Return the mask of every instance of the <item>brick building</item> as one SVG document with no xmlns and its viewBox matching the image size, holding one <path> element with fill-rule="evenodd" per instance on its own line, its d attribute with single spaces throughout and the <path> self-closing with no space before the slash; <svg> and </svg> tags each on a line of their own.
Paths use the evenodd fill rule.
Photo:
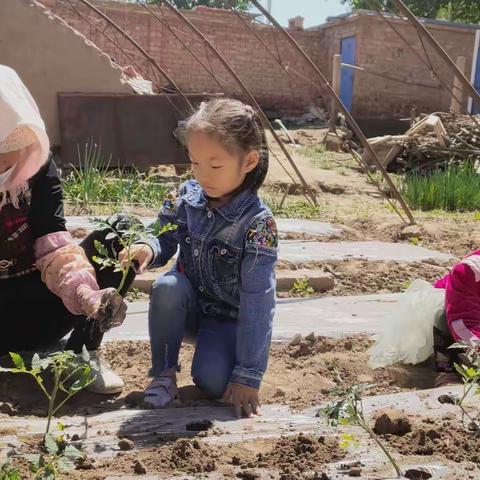
<svg viewBox="0 0 480 480">
<path fill-rule="evenodd" d="M 341 91 L 345 104 L 351 98 L 351 108 L 355 117 L 360 119 L 373 118 L 397 118 L 409 116 L 412 107 L 421 112 L 449 111 L 452 97 L 450 92 L 443 88 L 439 80 L 419 58 L 428 56 L 434 69 L 449 89 L 453 86 L 453 75 L 444 61 L 426 44 L 426 54 L 414 27 L 406 21 L 396 17 L 387 17 L 392 27 L 377 13 L 366 11 L 358 11 L 352 14 L 334 18 L 323 25 L 312 28 L 323 37 L 323 43 L 328 46 L 328 56 L 330 60 L 334 53 L 341 53 L 345 63 L 352 63 L 366 70 L 353 70 L 346 67 L 342 68 L 342 90 L 351 90 L 350 97 L 348 91 Z M 466 65 L 465 72 L 468 78 L 472 78 L 472 73 L 477 67 L 480 25 L 466 25 L 434 20 L 423 20 L 425 25 L 454 60 L 464 56 Z M 463 94 L 463 110 L 468 110 L 468 99 Z M 328 75 L 331 79 L 332 62 L 327 61 Z M 392 29 L 395 28 L 405 41 Z M 477 74 L 477 86 L 480 79 Z"/>
<path fill-rule="evenodd" d="M 320 26 L 304 30 L 298 17 L 290 23 L 290 32 L 330 80 L 332 73 L 333 54 L 342 53 L 345 63 L 353 63 L 365 70 L 354 70 L 344 67 L 342 71 L 342 97 L 358 119 L 393 119 L 408 116 L 413 108 L 425 112 L 448 110 L 451 102 L 450 94 L 410 48 L 423 57 L 425 53 L 413 26 L 398 17 L 388 19 L 407 41 L 408 46 L 379 15 L 368 11 L 357 11 L 351 14 L 333 18 Z M 272 27 L 259 24 L 247 16 L 247 20 L 270 50 L 281 57 L 283 63 L 297 72 L 287 75 L 260 43 L 232 12 L 200 7 L 195 10 L 184 12 L 193 23 L 204 32 L 237 71 L 265 109 L 291 114 L 304 112 L 322 92 L 300 77 L 314 78 L 311 71 L 278 33 Z M 96 5 L 137 40 L 171 75 L 185 92 L 218 92 L 220 88 L 163 25 L 141 7 L 136 4 L 96 0 Z M 437 21 L 424 21 L 428 28 L 454 59 L 463 56 L 466 60 L 466 74 L 470 77 L 478 52 L 475 48 L 477 26 Z M 65 10 L 56 0 L 41 1 L 122 65 L 129 63 L 106 39 L 70 11 Z M 207 55 L 204 47 L 174 15 L 159 7 L 157 11 L 177 31 L 188 32 L 184 40 L 205 65 L 210 65 L 219 76 L 233 82 L 213 55 Z M 445 64 L 427 45 L 426 49 L 433 66 L 447 86 L 453 85 L 453 76 Z M 235 92 L 234 87 L 227 86 L 227 91 Z M 464 97 L 464 110 L 469 100 Z"/>
</svg>

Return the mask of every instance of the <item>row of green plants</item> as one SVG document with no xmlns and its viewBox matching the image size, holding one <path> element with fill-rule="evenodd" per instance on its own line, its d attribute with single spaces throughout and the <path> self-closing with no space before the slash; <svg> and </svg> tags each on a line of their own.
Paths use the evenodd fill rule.
<svg viewBox="0 0 480 480">
<path fill-rule="evenodd" d="M 95 212 L 112 213 L 118 209 L 118 205 L 142 206 L 155 209 L 162 203 L 169 188 L 159 176 L 133 170 L 127 171 L 121 168 L 112 168 L 112 158 L 104 156 L 100 146 L 94 143 L 87 143 L 81 149 L 78 145 L 78 167 L 73 167 L 70 173 L 62 178 L 64 193 L 67 203 L 78 208 L 87 214 Z M 395 178 L 409 206 L 413 209 L 428 211 L 433 210 L 456 211 L 480 211 L 480 168 L 473 162 L 466 162 L 462 164 L 453 164 L 444 168 L 425 172 L 411 172 Z M 264 195 L 264 200 L 275 215 L 290 218 L 302 218 L 311 219 L 318 218 L 322 212 L 321 207 L 310 205 L 307 201 L 299 200 L 282 202 L 283 192 L 275 192 Z M 325 152 L 315 150 L 312 155 L 325 161 Z"/>
<path fill-rule="evenodd" d="M 452 165 L 445 168 L 423 173 L 406 173 L 401 182 L 401 190 L 407 202 L 411 208 L 426 211 L 433 210 L 458 211 L 480 211 L 480 174 L 477 166 L 471 162 L 467 162 L 460 165 Z"/>
<path fill-rule="evenodd" d="M 106 157 L 102 152 L 101 146 L 93 143 L 87 143 L 81 149 L 78 145 L 78 166 L 72 166 L 72 171 L 62 178 L 62 184 L 66 202 L 77 207 L 87 213 L 95 212 L 97 206 L 104 206 L 103 210 L 112 213 L 118 210 L 118 206 L 134 205 L 152 208 L 157 208 L 164 200 L 168 187 L 162 182 L 160 177 L 139 171 L 134 169 L 127 171 L 121 168 L 113 168 L 111 157 Z"/>
</svg>

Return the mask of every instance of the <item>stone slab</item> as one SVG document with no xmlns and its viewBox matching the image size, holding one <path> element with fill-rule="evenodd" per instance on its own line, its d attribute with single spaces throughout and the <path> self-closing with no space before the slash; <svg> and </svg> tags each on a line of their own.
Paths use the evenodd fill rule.
<svg viewBox="0 0 480 480">
<path fill-rule="evenodd" d="M 307 264 L 313 262 L 342 261 L 349 260 L 384 261 L 407 262 L 407 263 L 422 262 L 437 264 L 444 264 L 452 262 L 456 258 L 451 255 L 404 243 L 368 242 L 325 242 L 288 240 L 280 242 L 279 255 L 279 260 L 293 264 Z"/>
<path fill-rule="evenodd" d="M 277 291 L 289 291 L 293 286 L 295 281 L 306 278 L 308 279 L 308 284 L 316 291 L 323 292 L 328 291 L 333 289 L 335 285 L 335 280 L 332 274 L 318 270 L 310 270 L 301 269 L 297 270 L 277 270 L 276 279 L 276 283 Z M 132 287 L 136 288 L 145 293 L 149 293 L 154 282 L 163 273 L 148 271 L 140 275 L 138 275 L 133 282 Z"/>
<path fill-rule="evenodd" d="M 328 297 L 297 299 L 279 299 L 273 326 L 273 341 L 280 342 L 287 342 L 297 334 L 307 335 L 312 332 L 318 335 L 334 337 L 364 333 L 376 333 L 382 330 L 382 326 L 391 316 L 397 307 L 401 294 L 387 294 L 383 295 L 373 295 L 342 297 Z M 105 341 L 120 340 L 148 340 L 148 302 L 134 302 L 129 305 L 127 317 L 123 325 L 106 333 Z"/>
<path fill-rule="evenodd" d="M 287 219 L 277 218 L 276 221 L 280 236 L 299 235 L 308 235 L 313 237 L 334 238 L 341 236 L 343 232 L 341 226 L 333 225 L 329 223 L 299 219 Z M 81 216 L 66 216 L 67 225 L 67 229 L 71 230 L 80 228 L 90 232 L 94 229 L 94 224 L 88 220 L 93 217 Z M 146 225 L 153 223 L 157 217 L 138 217 Z M 99 216 L 98 218 L 106 219 L 106 216 Z"/>
<path fill-rule="evenodd" d="M 276 281 L 277 291 L 288 291 L 293 287 L 295 282 L 299 280 L 306 279 L 308 280 L 308 285 L 318 292 L 325 292 L 333 289 L 335 285 L 335 277 L 330 273 L 315 269 L 298 269 L 294 270 L 276 270 Z"/>
</svg>

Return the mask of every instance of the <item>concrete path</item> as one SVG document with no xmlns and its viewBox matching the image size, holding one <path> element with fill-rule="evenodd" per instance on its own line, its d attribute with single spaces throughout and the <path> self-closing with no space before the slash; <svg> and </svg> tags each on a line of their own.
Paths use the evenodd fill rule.
<svg viewBox="0 0 480 480">
<path fill-rule="evenodd" d="M 341 226 L 336 226 L 329 223 L 299 219 L 286 219 L 278 218 L 276 220 L 280 236 L 288 236 L 293 234 L 308 235 L 314 237 L 333 238 L 340 237 L 343 231 Z M 66 217 L 67 223 L 67 228 L 70 230 L 81 228 L 91 232 L 95 226 L 89 219 L 93 217 L 79 216 L 70 216 Z M 153 223 L 157 217 L 140 217 L 139 219 L 146 225 Z M 106 219 L 106 216 L 99 216 L 98 218 Z"/>
<path fill-rule="evenodd" d="M 338 433 L 338 429 L 327 426 L 326 421 L 317 415 L 318 410 L 325 405 L 319 405 L 302 412 L 292 412 L 288 406 L 274 404 L 262 406 L 263 416 L 249 419 L 236 419 L 231 407 L 217 405 L 193 408 L 172 408 L 156 410 L 139 410 L 125 409 L 84 417 L 74 416 L 61 418 L 67 434 L 79 436 L 88 454 L 96 458 L 114 455 L 118 450 L 118 435 L 127 437 L 132 440 L 137 448 L 153 442 L 159 436 L 172 434 L 177 436 L 191 437 L 199 433 L 190 431 L 188 424 L 209 420 L 213 424 L 210 434 L 202 439 L 206 442 L 214 444 L 227 444 L 258 439 L 277 438 L 282 435 L 290 435 L 302 432 L 306 434 L 331 435 Z M 434 418 L 442 417 L 449 412 L 458 412 L 458 406 L 440 404 L 437 399 L 442 394 L 461 394 L 462 386 L 454 386 L 416 392 L 414 391 L 388 395 L 365 397 L 363 401 L 364 411 L 367 416 L 378 410 L 386 408 L 395 408 L 404 409 L 411 416 L 421 415 L 425 417 Z M 31 436 L 41 434 L 45 428 L 45 419 L 32 418 L 27 421 L 22 417 L 2 419 L 2 428 L 5 433 L 0 434 L 0 450 L 9 445 L 13 446 L 19 444 L 21 436 Z M 473 396 L 466 401 L 470 408 L 475 407 Z M 355 427 L 347 426 L 345 431 L 350 431 Z"/>
<path fill-rule="evenodd" d="M 285 342 L 291 339 L 297 334 L 307 335 L 312 332 L 318 335 L 334 337 L 353 334 L 366 333 L 373 333 L 381 331 L 383 324 L 393 313 L 397 307 L 401 294 L 388 294 L 384 295 L 374 295 L 343 297 L 327 297 L 303 299 L 278 299 L 273 330 L 273 340 L 277 342 Z M 107 333 L 106 340 L 148 340 L 148 302 L 135 302 L 130 304 L 126 320 L 123 325 Z"/>
<path fill-rule="evenodd" d="M 453 261 L 455 257 L 451 255 L 404 243 L 366 242 L 332 242 L 300 241 L 289 240 L 280 242 L 279 260 L 295 264 L 301 264 L 313 262 L 356 260 L 378 261 L 413 262 L 424 262 L 438 264 L 445 264 Z"/>
</svg>

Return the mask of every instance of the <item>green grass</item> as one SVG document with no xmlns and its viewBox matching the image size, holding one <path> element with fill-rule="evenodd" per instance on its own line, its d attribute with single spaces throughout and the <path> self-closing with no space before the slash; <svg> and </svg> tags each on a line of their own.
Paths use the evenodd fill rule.
<svg viewBox="0 0 480 480">
<path fill-rule="evenodd" d="M 165 184 L 160 183 L 157 177 L 151 176 L 144 173 L 126 173 L 121 170 L 113 170 L 105 173 L 95 172 L 89 175 L 96 179 L 95 186 L 91 188 L 87 187 L 81 174 L 77 172 L 72 172 L 62 180 L 64 195 L 67 203 L 78 207 L 86 211 L 92 211 L 99 205 L 111 206 L 116 210 L 125 206 L 141 206 L 149 208 L 153 207 L 158 208 L 164 201 L 168 188 Z"/>
<path fill-rule="evenodd" d="M 262 199 L 266 205 L 270 208 L 274 216 L 295 219 L 301 218 L 306 219 L 318 219 L 324 210 L 323 207 L 311 205 L 304 197 L 300 197 L 304 200 L 297 199 L 292 196 L 288 197 L 283 206 L 280 205 L 282 196 L 282 194 L 279 193 L 273 194 L 262 195 Z"/>
<path fill-rule="evenodd" d="M 121 169 L 109 169 L 111 158 L 107 159 L 101 152 L 101 148 L 95 144 L 85 144 L 83 151 L 78 148 L 79 162 L 79 167 L 73 167 L 73 171 L 61 180 L 65 199 L 67 204 L 85 213 L 99 213 L 116 212 L 127 206 L 139 206 L 149 208 L 158 208 L 163 202 L 169 188 L 161 181 L 161 177 L 135 171 L 128 173 Z"/>
<path fill-rule="evenodd" d="M 411 208 L 426 211 L 435 210 L 452 211 L 456 212 L 480 210 L 480 176 L 472 163 L 469 162 L 462 165 L 449 167 L 443 170 L 438 170 L 425 174 L 407 174 L 404 178 L 402 188 L 403 195 Z"/>
<path fill-rule="evenodd" d="M 294 284 L 289 292 L 291 296 L 298 297 L 307 297 L 314 294 L 315 290 L 309 284 L 308 278 L 304 278 L 295 280 Z"/>
</svg>

